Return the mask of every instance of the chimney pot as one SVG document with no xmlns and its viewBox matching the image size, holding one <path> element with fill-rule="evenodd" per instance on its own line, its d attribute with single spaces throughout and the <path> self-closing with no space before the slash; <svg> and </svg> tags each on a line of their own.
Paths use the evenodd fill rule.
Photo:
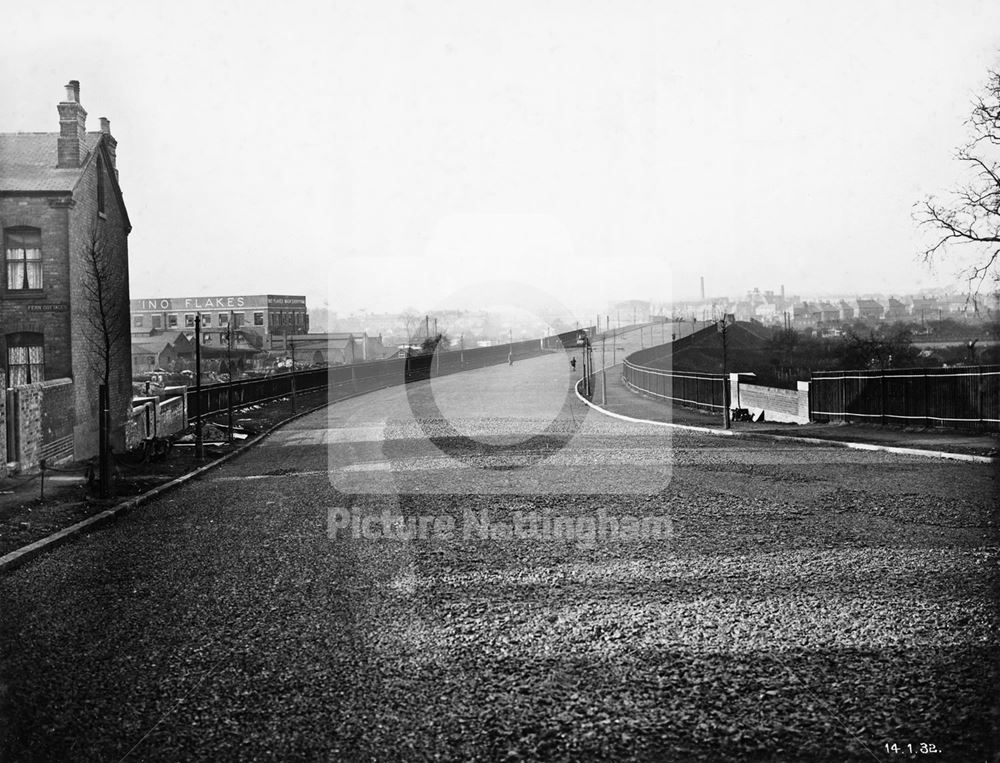
<svg viewBox="0 0 1000 763">
<path fill-rule="evenodd" d="M 76 80 L 71 80 L 66 86 L 67 102 L 80 103 L 80 83 Z"/>
<path fill-rule="evenodd" d="M 105 117 L 99 117 L 100 125 L 100 131 L 105 134 L 110 135 L 110 120 Z"/>
</svg>

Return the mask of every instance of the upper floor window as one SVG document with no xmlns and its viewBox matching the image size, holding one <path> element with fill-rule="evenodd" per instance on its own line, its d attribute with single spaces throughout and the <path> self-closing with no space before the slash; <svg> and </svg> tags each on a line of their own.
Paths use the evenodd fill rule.
<svg viewBox="0 0 1000 763">
<path fill-rule="evenodd" d="M 222 312 L 218 314 L 218 318 L 219 326 L 225 326 L 229 324 L 229 314 Z"/>
<path fill-rule="evenodd" d="M 177 314 L 167 314 L 167 320 L 168 328 L 177 328 L 178 324 L 178 318 Z"/>
<path fill-rule="evenodd" d="M 42 289 L 42 279 L 41 235 L 39 229 L 31 228 L 14 228 L 7 230 L 5 235 L 6 285 L 9 290 Z"/>
<path fill-rule="evenodd" d="M 43 337 L 40 333 L 27 332 L 7 334 L 7 354 L 8 386 L 17 386 L 44 381 L 44 356 Z"/>
<path fill-rule="evenodd" d="M 105 186 L 103 160 L 98 156 L 96 165 L 97 175 L 97 196 L 98 212 L 102 214 L 105 213 Z"/>
<path fill-rule="evenodd" d="M 253 312 L 253 325 L 258 326 L 264 326 L 264 312 Z"/>
<path fill-rule="evenodd" d="M 163 329 L 163 316 L 160 314 L 152 314 L 151 317 L 152 329 Z"/>
<path fill-rule="evenodd" d="M 134 314 L 133 317 L 133 326 L 139 328 L 143 327 L 144 323 L 144 316 L 140 314 Z"/>
</svg>

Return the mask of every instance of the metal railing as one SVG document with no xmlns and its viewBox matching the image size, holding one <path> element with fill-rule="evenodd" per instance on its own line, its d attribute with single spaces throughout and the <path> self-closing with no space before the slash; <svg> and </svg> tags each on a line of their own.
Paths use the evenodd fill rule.
<svg viewBox="0 0 1000 763">
<path fill-rule="evenodd" d="M 817 421 L 847 421 L 937 426 L 1000 431 L 1000 366 L 991 366 L 813 372 L 810 385 L 810 418 Z"/>
<path fill-rule="evenodd" d="M 562 348 L 575 339 L 577 332 L 573 331 L 543 339 L 533 339 L 484 347 L 464 349 L 452 347 L 447 351 L 374 361 L 289 372 L 201 386 L 200 394 L 194 387 L 188 387 L 186 393 L 189 417 L 215 415 L 228 411 L 230 394 L 234 408 L 289 397 L 294 389 L 296 393 L 326 390 L 328 401 L 336 401 L 352 395 L 448 374 L 524 359 Z"/>
<path fill-rule="evenodd" d="M 670 371 L 637 364 L 631 361 L 632 355 L 623 361 L 622 378 L 625 385 L 634 391 L 674 403 L 691 406 L 713 411 L 723 410 L 726 378 L 721 374 L 717 374 L 681 371 Z"/>
</svg>

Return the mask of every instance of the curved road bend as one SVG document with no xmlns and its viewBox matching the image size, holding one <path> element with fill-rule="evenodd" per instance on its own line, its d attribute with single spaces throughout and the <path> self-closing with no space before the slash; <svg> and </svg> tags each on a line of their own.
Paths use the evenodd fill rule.
<svg viewBox="0 0 1000 763">
<path fill-rule="evenodd" d="M 989 712 L 996 705 L 997 648 L 995 482 L 990 467 L 841 449 L 735 440 L 616 422 L 568 401 L 565 359 L 540 358 L 366 395 L 299 419 L 237 459 L 107 527 L 0 578 L 0 758 L 7 760 L 184 760 L 647 759 L 885 760 L 884 744 L 934 743 L 947 760 L 985 758 L 990 747 Z M 383 513 L 455 523 L 453 535 L 406 541 L 353 537 L 355 518 L 375 534 Z M 635 529 L 647 518 L 647 537 L 593 537 L 599 519 Z M 517 519 L 544 537 L 511 537 Z M 573 537 L 550 538 L 555 521 Z M 331 516 L 346 524 L 330 538 Z"/>
</svg>

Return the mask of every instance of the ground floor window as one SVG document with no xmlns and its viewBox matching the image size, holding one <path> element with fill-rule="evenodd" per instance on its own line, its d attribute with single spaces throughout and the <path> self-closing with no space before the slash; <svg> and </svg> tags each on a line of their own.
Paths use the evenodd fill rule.
<svg viewBox="0 0 1000 763">
<path fill-rule="evenodd" d="M 41 334 L 31 333 L 23 333 L 7 335 L 7 364 L 8 386 L 17 386 L 44 381 L 44 353 L 43 338 Z"/>
</svg>

